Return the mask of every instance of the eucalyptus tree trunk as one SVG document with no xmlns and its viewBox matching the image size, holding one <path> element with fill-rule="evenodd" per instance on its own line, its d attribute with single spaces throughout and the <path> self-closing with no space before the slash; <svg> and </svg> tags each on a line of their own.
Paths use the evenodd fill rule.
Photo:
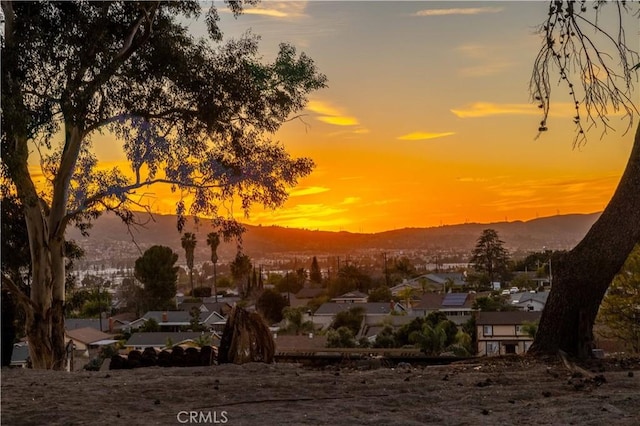
<svg viewBox="0 0 640 426">
<path fill-rule="evenodd" d="M 40 199 L 36 188 L 29 174 L 27 158 L 28 142 L 15 135 L 16 150 L 11 159 L 14 165 L 13 179 L 19 197 L 22 201 L 30 248 L 32 280 L 29 299 L 14 286 L 11 288 L 24 308 L 26 316 L 25 330 L 29 344 L 29 350 L 32 367 L 40 369 L 63 369 L 65 364 L 64 319 L 65 289 L 65 241 L 64 236 L 67 224 L 66 211 L 69 184 L 83 137 L 83 132 L 76 126 L 66 125 L 66 147 L 59 171 L 53 183 L 53 195 L 50 207 Z"/>
<path fill-rule="evenodd" d="M 593 325 L 602 300 L 614 277 L 620 270 L 635 244 L 640 243 L 640 124 L 636 130 L 631 154 L 624 173 L 612 198 L 600 217 L 579 244 L 554 263 L 553 286 L 541 318 L 535 340 L 529 352 L 533 354 L 554 354 L 561 350 L 580 358 L 590 357 L 593 346 Z"/>
</svg>

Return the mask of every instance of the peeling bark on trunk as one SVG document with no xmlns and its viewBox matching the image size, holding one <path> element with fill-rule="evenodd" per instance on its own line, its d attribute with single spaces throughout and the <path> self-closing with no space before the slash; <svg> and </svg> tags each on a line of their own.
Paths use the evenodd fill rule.
<svg viewBox="0 0 640 426">
<path fill-rule="evenodd" d="M 30 303 L 23 303 L 26 314 L 25 330 L 28 338 L 30 356 L 33 368 L 40 369 L 64 369 L 66 355 L 64 337 L 65 272 L 64 234 L 66 227 L 66 209 L 69 183 L 73 172 L 84 133 L 76 126 L 67 125 L 67 138 L 61 166 L 54 182 L 54 194 L 50 210 L 43 206 L 29 173 L 27 163 L 26 140 L 16 140 L 17 151 L 14 160 L 18 162 L 13 178 L 19 196 L 23 205 L 29 240 L 31 260 L 32 278 L 30 294 Z"/>
<path fill-rule="evenodd" d="M 559 349 L 579 358 L 590 358 L 593 345 L 593 325 L 601 302 L 614 277 L 620 270 L 636 243 L 640 242 L 640 124 L 636 131 L 632 151 L 626 169 L 612 198 L 601 216 L 578 245 L 555 263 L 553 286 L 541 318 L 535 340 L 529 352 L 535 355 L 556 354 Z"/>
</svg>

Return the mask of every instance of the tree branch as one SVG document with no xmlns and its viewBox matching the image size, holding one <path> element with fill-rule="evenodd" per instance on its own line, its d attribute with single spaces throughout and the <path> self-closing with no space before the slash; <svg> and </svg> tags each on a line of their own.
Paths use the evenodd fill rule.
<svg viewBox="0 0 640 426">
<path fill-rule="evenodd" d="M 35 310 L 36 306 L 34 302 L 21 290 L 7 274 L 3 272 L 2 275 L 2 287 L 9 291 L 14 295 L 15 295 L 19 302 L 23 307 L 28 308 Z"/>
<path fill-rule="evenodd" d="M 149 180 L 142 182 L 137 182 L 129 186 L 115 188 L 94 194 L 93 196 L 87 198 L 80 207 L 66 214 L 64 221 L 65 224 L 69 222 L 92 206 L 98 203 L 101 203 L 105 198 L 113 196 L 121 196 L 129 192 L 143 187 L 162 183 L 172 185 L 176 185 L 189 188 L 206 189 L 222 188 L 229 185 L 208 185 L 189 183 L 168 179 L 159 178 L 157 179 Z M 127 200 L 132 201 L 128 197 Z"/>
</svg>

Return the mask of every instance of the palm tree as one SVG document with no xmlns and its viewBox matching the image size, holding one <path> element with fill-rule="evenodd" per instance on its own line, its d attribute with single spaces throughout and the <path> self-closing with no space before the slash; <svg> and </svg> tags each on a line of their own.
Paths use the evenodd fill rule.
<svg viewBox="0 0 640 426">
<path fill-rule="evenodd" d="M 187 266 L 189 269 L 189 277 L 191 289 L 191 296 L 194 296 L 193 272 L 194 262 L 194 253 L 197 242 L 195 234 L 188 232 L 183 234 L 181 241 L 182 246 L 185 251 Z"/>
<path fill-rule="evenodd" d="M 399 292 L 398 297 L 406 302 L 406 308 L 408 311 L 412 308 L 411 304 L 411 300 L 413 297 L 415 293 L 415 289 L 409 286 L 403 289 Z"/>
<path fill-rule="evenodd" d="M 207 236 L 207 244 L 211 249 L 211 260 L 213 264 L 214 272 L 214 277 L 213 281 L 215 302 L 217 302 L 217 262 L 218 260 L 217 249 L 220 243 L 220 238 L 218 232 L 210 232 Z"/>
</svg>

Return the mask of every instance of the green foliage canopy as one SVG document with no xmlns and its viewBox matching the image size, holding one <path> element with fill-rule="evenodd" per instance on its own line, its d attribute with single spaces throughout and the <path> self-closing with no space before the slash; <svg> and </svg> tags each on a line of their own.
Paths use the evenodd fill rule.
<svg viewBox="0 0 640 426">
<path fill-rule="evenodd" d="M 345 327 L 350 330 L 353 336 L 356 336 L 360 330 L 365 313 L 364 308 L 360 307 L 353 307 L 349 309 L 336 314 L 332 323 L 331 326 L 332 329 L 336 330 L 342 327 Z"/>
<path fill-rule="evenodd" d="M 175 299 L 177 288 L 177 273 L 178 269 L 175 265 L 178 259 L 178 255 L 172 251 L 170 247 L 155 245 L 145 251 L 141 257 L 136 260 L 134 271 L 135 278 L 142 282 L 144 287 L 144 296 L 147 310 L 164 310 L 175 306 Z"/>
<path fill-rule="evenodd" d="M 509 260 L 509 253 L 504 247 L 504 241 L 501 241 L 496 231 L 492 229 L 485 229 L 479 237 L 473 250 L 470 261 L 474 266 L 474 270 L 487 274 L 490 282 L 494 281 L 497 275 L 502 275 L 507 272 Z"/>
<path fill-rule="evenodd" d="M 599 315 L 606 328 L 602 333 L 606 336 L 618 339 L 626 344 L 628 348 L 635 352 L 640 352 L 640 244 L 635 246 L 634 250 L 628 258 L 619 274 L 615 277 L 600 307 Z"/>
<path fill-rule="evenodd" d="M 256 302 L 256 308 L 262 315 L 268 324 L 273 324 L 282 321 L 283 317 L 283 310 L 288 306 L 288 302 L 285 297 L 284 297 L 274 290 L 266 289 L 262 293 Z"/>
</svg>

